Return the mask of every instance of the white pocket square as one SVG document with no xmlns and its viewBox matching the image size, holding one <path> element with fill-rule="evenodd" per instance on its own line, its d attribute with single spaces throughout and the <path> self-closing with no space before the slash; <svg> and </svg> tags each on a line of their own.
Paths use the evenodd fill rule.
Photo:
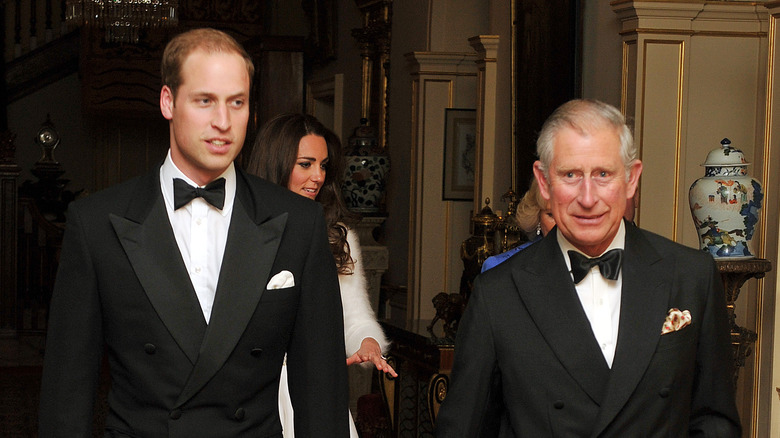
<svg viewBox="0 0 780 438">
<path fill-rule="evenodd" d="M 265 288 L 269 290 L 287 288 L 295 286 L 294 278 L 293 274 L 289 271 L 283 270 L 272 277 Z"/>
<path fill-rule="evenodd" d="M 671 308 L 668 312 L 666 319 L 662 327 L 661 335 L 678 331 L 687 326 L 691 323 L 692 319 L 690 311 L 686 310 L 681 311 L 676 308 Z"/>
</svg>

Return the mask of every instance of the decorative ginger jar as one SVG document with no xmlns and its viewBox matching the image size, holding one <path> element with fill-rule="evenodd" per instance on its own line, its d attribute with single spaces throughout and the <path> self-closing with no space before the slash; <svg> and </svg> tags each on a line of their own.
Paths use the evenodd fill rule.
<svg viewBox="0 0 780 438">
<path fill-rule="evenodd" d="M 751 244 L 758 221 L 764 197 L 761 185 L 747 174 L 747 163 L 742 151 L 733 147 L 729 139 L 725 138 L 721 141 L 721 147 L 710 152 L 702 165 L 705 169 L 705 176 L 695 181 L 689 191 L 689 202 L 694 223 L 696 227 L 701 250 L 709 252 L 713 257 L 720 259 L 747 259 L 756 257 Z"/>
<path fill-rule="evenodd" d="M 349 140 L 350 149 L 346 155 L 344 178 L 341 189 L 344 200 L 349 210 L 364 214 L 380 213 L 380 208 L 384 194 L 386 176 L 389 171 L 390 163 L 389 158 L 383 149 L 378 146 L 373 128 L 367 125 L 367 119 L 361 119 L 361 126 L 357 127 Z"/>
</svg>

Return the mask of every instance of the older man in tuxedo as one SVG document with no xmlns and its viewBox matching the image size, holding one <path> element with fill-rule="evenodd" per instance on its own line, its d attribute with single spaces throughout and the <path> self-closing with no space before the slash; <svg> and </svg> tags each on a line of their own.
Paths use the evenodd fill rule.
<svg viewBox="0 0 780 438">
<path fill-rule="evenodd" d="M 101 360 L 105 351 L 111 378 L 105 433 L 106 437 L 283 437 L 278 410 L 279 377 L 285 352 L 296 428 L 300 436 L 341 438 L 348 436 L 346 372 L 341 305 L 335 264 L 329 249 L 322 212 L 318 204 L 242 171 L 232 164 L 244 142 L 249 113 L 250 85 L 254 70 L 251 59 L 234 38 L 213 29 L 195 29 L 174 37 L 163 52 L 160 110 L 169 123 L 170 147 L 166 160 L 151 172 L 71 204 L 51 309 L 43 375 L 39 423 L 39 437 L 91 437 L 94 402 Z"/>
<path fill-rule="evenodd" d="M 740 427 L 734 401 L 731 354 L 724 294 L 712 256 L 639 229 L 624 219 L 627 200 L 633 196 L 642 170 L 629 129 L 618 109 L 597 101 L 575 100 L 560 106 L 544 124 L 537 143 L 539 158 L 533 169 L 544 198 L 549 200 L 556 226 L 542 241 L 478 277 L 458 332 L 450 390 L 436 420 L 439 438 L 488 436 L 517 437 L 740 437 Z"/>
</svg>

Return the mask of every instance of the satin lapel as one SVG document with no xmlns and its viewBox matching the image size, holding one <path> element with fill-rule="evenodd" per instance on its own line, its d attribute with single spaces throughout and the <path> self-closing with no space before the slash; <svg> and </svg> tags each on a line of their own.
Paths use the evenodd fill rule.
<svg viewBox="0 0 780 438">
<path fill-rule="evenodd" d="M 285 227 L 288 214 L 284 213 L 257 225 L 242 202 L 235 202 L 213 309 L 198 361 L 183 391 L 180 395 L 177 404 L 183 404 L 200 390 L 224 364 L 243 334 L 265 289 L 265 283 L 269 277 Z"/>
<path fill-rule="evenodd" d="M 174 339 L 192 363 L 196 362 L 206 326 L 203 314 L 179 251 L 165 208 L 163 199 L 160 192 L 158 176 L 155 180 L 158 184 L 151 186 L 153 201 L 141 198 L 150 194 L 139 194 L 132 204 L 125 217 L 109 215 L 115 231 L 140 282 L 159 317 L 166 326 Z"/>
<path fill-rule="evenodd" d="M 539 252 L 535 258 L 535 263 L 516 268 L 513 274 L 516 287 L 531 317 L 549 346 L 563 366 L 597 404 L 601 403 L 609 376 L 609 369 L 596 341 L 575 289 L 553 231 L 539 243 Z"/>
<path fill-rule="evenodd" d="M 662 258 L 635 227 L 627 224 L 626 231 L 626 248 L 623 269 L 623 280 L 618 340 L 609 383 L 593 436 L 597 436 L 607 426 L 623 407 L 644 375 L 658 344 L 671 293 L 670 275 L 675 269 L 671 262 Z"/>
</svg>

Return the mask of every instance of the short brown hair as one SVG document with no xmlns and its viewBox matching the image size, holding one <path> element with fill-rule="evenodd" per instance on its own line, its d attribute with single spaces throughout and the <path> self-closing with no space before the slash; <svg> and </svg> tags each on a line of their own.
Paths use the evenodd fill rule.
<svg viewBox="0 0 780 438">
<path fill-rule="evenodd" d="M 244 58 L 251 87 L 252 79 L 254 75 L 254 66 L 251 58 L 243 47 L 232 37 L 225 32 L 210 28 L 200 28 L 187 31 L 177 35 L 168 42 L 164 51 L 161 64 L 161 71 L 162 85 L 169 87 L 175 97 L 178 88 L 181 84 L 181 67 L 188 55 L 199 48 L 209 53 L 220 52 L 234 52 Z"/>
</svg>

